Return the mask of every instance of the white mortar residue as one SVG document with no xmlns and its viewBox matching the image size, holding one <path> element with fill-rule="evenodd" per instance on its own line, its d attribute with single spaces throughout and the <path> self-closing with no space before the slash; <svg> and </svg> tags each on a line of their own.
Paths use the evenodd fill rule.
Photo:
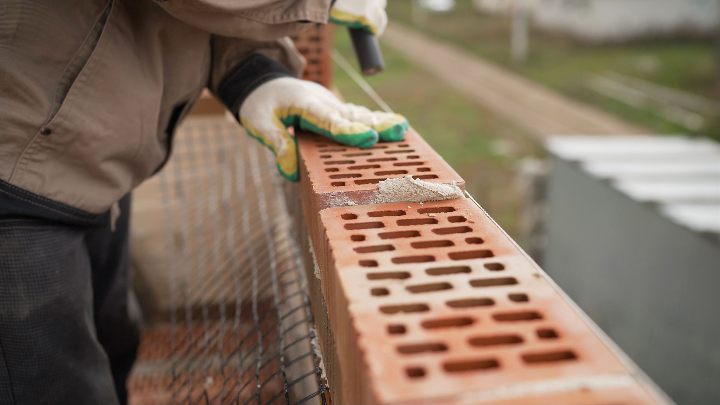
<svg viewBox="0 0 720 405">
<path fill-rule="evenodd" d="M 431 201 L 438 201 L 461 198 L 463 197 L 462 191 L 454 182 L 449 184 L 441 183 L 433 183 L 413 178 L 412 176 L 408 175 L 403 177 L 387 179 L 378 183 L 378 192 L 372 203 L 411 202 L 419 203 Z"/>
<path fill-rule="evenodd" d="M 357 205 L 357 203 L 348 197 L 339 193 L 331 193 L 327 203 L 329 207 L 353 206 Z"/>
<path fill-rule="evenodd" d="M 313 273 L 315 277 L 319 280 L 321 280 L 321 275 L 314 249 L 311 240 L 308 240 L 309 247 L 309 251 L 312 257 L 314 269 L 313 267 Z"/>
</svg>

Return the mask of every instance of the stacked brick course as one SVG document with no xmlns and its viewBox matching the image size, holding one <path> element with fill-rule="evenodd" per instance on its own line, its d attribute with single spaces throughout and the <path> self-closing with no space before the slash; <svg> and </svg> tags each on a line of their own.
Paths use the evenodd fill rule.
<svg viewBox="0 0 720 405">
<path fill-rule="evenodd" d="M 369 151 L 337 145 L 304 134 L 300 137 L 302 204 L 319 272 L 319 281 L 333 343 L 324 342 L 325 359 L 334 362 L 330 379 L 337 404 L 465 404 L 498 403 L 614 404 L 663 403 L 666 399 L 634 369 L 518 247 L 473 200 L 463 198 L 437 202 L 372 204 L 379 180 L 408 175 L 434 182 L 463 184 L 462 179 L 413 131 L 403 143 L 382 143 Z"/>
<path fill-rule="evenodd" d="M 320 136 L 306 133 L 298 135 L 298 146 L 300 157 L 301 187 L 305 220 L 311 235 L 320 235 L 322 231 L 318 224 L 318 212 L 329 207 L 352 204 L 370 204 L 377 192 L 378 183 L 388 178 L 396 178 L 408 175 L 431 182 L 446 183 L 455 183 L 459 188 L 464 188 L 464 181 L 414 130 L 410 130 L 404 142 L 388 143 L 379 143 L 369 149 L 361 149 L 340 145 Z"/>
<path fill-rule="evenodd" d="M 383 180 L 411 175 L 415 178 L 432 182 L 447 183 L 455 183 L 460 187 L 464 187 L 464 181 L 448 164 L 438 157 L 436 153 L 414 130 L 410 130 L 403 142 L 387 143 L 381 142 L 368 149 L 359 149 L 338 144 L 320 136 L 303 133 L 298 140 L 304 175 L 310 180 L 307 184 L 312 186 L 312 193 L 319 196 L 313 200 L 317 210 L 345 203 L 364 204 L 371 203 L 377 191 L 377 184 Z"/>
</svg>

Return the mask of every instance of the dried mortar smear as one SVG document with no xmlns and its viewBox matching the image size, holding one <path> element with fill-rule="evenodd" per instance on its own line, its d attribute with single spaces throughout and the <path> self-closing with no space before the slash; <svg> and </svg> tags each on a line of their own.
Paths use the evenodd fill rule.
<svg viewBox="0 0 720 405">
<path fill-rule="evenodd" d="M 437 201 L 461 198 L 463 197 L 463 192 L 454 182 L 449 184 L 443 183 L 433 183 L 413 178 L 412 176 L 408 175 L 400 178 L 393 178 L 384 180 L 378 183 L 378 192 L 372 203 L 412 202 L 419 203 L 430 201 Z"/>
<path fill-rule="evenodd" d="M 319 280 L 321 280 L 321 274 L 313 245 L 311 240 L 308 237 L 308 242 L 309 246 L 308 248 L 312 258 L 314 268 L 313 269 L 313 273 L 315 277 Z"/>
<path fill-rule="evenodd" d="M 348 197 L 339 193 L 331 193 L 328 201 L 329 207 L 350 206 L 354 206 L 358 204 Z"/>
</svg>

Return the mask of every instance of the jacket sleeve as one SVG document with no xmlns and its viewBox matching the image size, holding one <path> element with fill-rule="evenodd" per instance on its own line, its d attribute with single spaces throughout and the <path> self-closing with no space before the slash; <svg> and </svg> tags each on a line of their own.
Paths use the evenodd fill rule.
<svg viewBox="0 0 720 405">
<path fill-rule="evenodd" d="M 288 76 L 299 77 L 304 68 L 304 59 L 294 46 L 292 41 L 287 37 L 270 41 L 253 41 L 217 36 L 213 36 L 211 40 L 212 58 L 208 87 L 225 105 L 233 114 L 237 114 L 242 103 L 253 90 L 262 84 L 275 78 Z"/>
<path fill-rule="evenodd" d="M 233 113 L 237 113 L 240 105 L 250 92 L 266 81 L 283 76 L 299 76 L 304 66 L 304 61 L 287 36 L 295 34 L 310 23 L 327 23 L 331 0 L 298 0 L 288 1 L 266 0 L 156 0 L 158 5 L 175 18 L 211 34 L 212 65 L 208 86 Z"/>
<path fill-rule="evenodd" d="M 331 0 L 300 0 L 288 1 L 266 0 L 156 0 L 156 3 L 172 16 L 186 23 L 209 33 L 223 36 L 259 40 L 273 39 L 288 35 L 297 30 L 298 23 L 306 22 L 319 23 L 327 23 L 328 19 Z"/>
</svg>

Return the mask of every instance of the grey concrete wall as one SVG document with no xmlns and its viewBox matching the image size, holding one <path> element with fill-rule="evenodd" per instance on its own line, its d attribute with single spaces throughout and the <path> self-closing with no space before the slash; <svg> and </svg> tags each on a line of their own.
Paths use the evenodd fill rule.
<svg viewBox="0 0 720 405">
<path fill-rule="evenodd" d="M 682 227 L 661 216 L 654 205 L 639 203 L 620 193 L 607 182 L 588 175 L 575 164 L 553 157 L 549 182 L 548 203 L 550 211 L 547 224 L 548 244 L 545 259 L 545 269 L 600 327 L 628 353 L 649 376 L 679 404 L 720 404 L 720 242 Z"/>
</svg>

